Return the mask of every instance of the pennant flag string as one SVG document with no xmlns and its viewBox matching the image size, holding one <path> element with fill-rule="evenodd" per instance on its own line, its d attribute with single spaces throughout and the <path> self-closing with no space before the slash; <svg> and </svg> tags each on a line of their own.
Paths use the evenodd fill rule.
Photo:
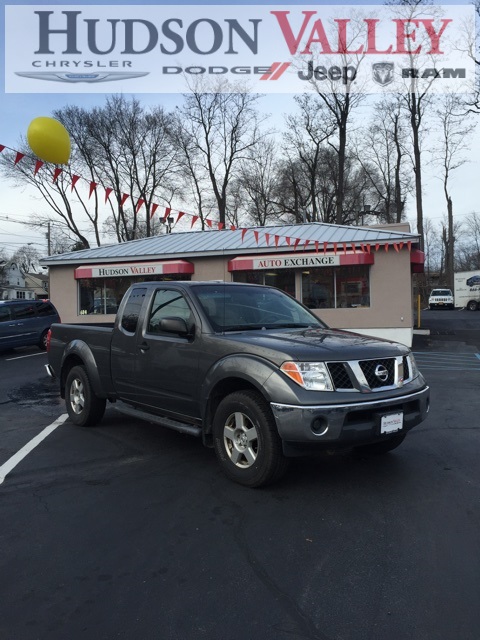
<svg viewBox="0 0 480 640">
<path fill-rule="evenodd" d="M 314 241 L 276 234 L 273 236 L 275 247 L 284 246 L 281 240 L 285 242 L 287 247 L 292 247 L 295 252 L 301 242 L 305 252 L 311 243 L 314 242 L 316 252 L 320 252 L 320 241 Z M 33 175 L 36 176 L 47 163 L 2 144 L 0 144 L 0 154 L 6 149 L 15 153 L 13 163 L 15 167 L 26 157 L 35 160 Z M 322 244 L 324 256 L 330 248 L 336 256 L 340 245 L 345 256 L 348 252 L 357 254 L 357 244 L 353 242 L 348 243 L 344 242 L 340 243 L 335 242 L 329 243 L 324 241 Z M 87 182 L 89 186 L 88 199 L 97 189 L 98 183 L 76 174 L 71 174 L 71 192 L 75 189 L 79 179 Z M 410 253 L 412 249 L 412 240 L 404 242 L 383 243 L 385 252 L 389 251 L 390 244 L 398 254 L 405 246 Z M 200 215 L 173 209 L 177 215 L 175 224 L 179 222 L 182 217 L 187 216 L 191 218 L 191 230 L 201 217 Z M 370 254 L 373 247 L 377 253 L 382 245 L 378 243 L 372 244 L 366 243 L 359 243 L 358 252 Z M 242 243 L 248 231 L 253 229 L 254 239 L 258 246 L 261 232 L 255 229 L 247 228 L 241 228 L 241 237 Z M 205 223 L 211 230 L 214 226 L 219 230 L 223 230 L 226 225 L 222 222 L 215 222 L 210 218 L 203 218 Z M 57 182 L 58 178 L 65 170 L 55 165 L 53 172 L 53 183 Z M 160 219 L 165 222 L 171 217 L 172 207 L 164 207 L 164 214 Z M 134 208 L 135 216 L 146 202 L 145 198 L 139 198 Z M 272 235 L 268 232 L 264 232 L 263 237 L 267 247 L 271 246 Z M 123 193 L 118 201 L 120 206 L 123 207 L 131 194 Z M 112 187 L 105 187 L 105 203 L 110 200 L 110 195 L 115 191 Z M 150 219 L 152 219 L 160 205 L 153 202 L 150 213 Z M 239 230 L 233 223 L 229 228 L 233 231 Z"/>
</svg>

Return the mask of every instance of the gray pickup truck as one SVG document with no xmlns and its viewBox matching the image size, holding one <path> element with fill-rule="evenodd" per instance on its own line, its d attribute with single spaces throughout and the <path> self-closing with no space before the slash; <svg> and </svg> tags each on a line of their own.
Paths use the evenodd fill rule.
<svg viewBox="0 0 480 640">
<path fill-rule="evenodd" d="M 412 352 L 404 345 L 330 328 L 294 298 L 273 287 L 235 283 L 205 282 L 149 282 L 132 285 L 123 298 L 114 325 L 54 324 L 49 337 L 47 370 L 58 380 L 72 423 L 86 427 L 100 422 L 108 400 L 122 412 L 202 438 L 204 444 L 214 448 L 221 467 L 229 478 L 251 488 L 278 480 L 286 470 L 288 457 L 328 450 L 355 449 L 367 453 L 385 453 L 399 446 L 409 431 L 425 419 L 429 409 L 429 389 L 418 370 Z"/>
</svg>

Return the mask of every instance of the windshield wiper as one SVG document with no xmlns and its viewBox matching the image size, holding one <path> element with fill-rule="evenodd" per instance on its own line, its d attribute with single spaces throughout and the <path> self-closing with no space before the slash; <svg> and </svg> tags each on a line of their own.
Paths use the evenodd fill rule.
<svg viewBox="0 0 480 640">
<path fill-rule="evenodd" d="M 262 328 L 268 329 L 272 329 L 295 328 L 320 328 L 320 326 L 318 325 L 306 323 L 281 323 L 271 324 L 265 323 Z"/>
</svg>

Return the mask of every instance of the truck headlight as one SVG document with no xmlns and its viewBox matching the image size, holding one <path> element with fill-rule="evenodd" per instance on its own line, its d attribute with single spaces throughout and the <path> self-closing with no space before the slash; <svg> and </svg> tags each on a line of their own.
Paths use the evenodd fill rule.
<svg viewBox="0 0 480 640">
<path fill-rule="evenodd" d="M 332 382 L 325 363 L 319 362 L 295 362 L 289 361 L 283 363 L 280 368 L 282 372 L 295 382 L 304 388 L 309 390 L 322 391 L 333 391 L 334 389 Z"/>
<path fill-rule="evenodd" d="M 409 362 L 411 369 L 411 378 L 414 379 L 419 376 L 420 372 L 416 363 L 413 353 L 410 352 L 408 356 L 409 358 Z"/>
</svg>

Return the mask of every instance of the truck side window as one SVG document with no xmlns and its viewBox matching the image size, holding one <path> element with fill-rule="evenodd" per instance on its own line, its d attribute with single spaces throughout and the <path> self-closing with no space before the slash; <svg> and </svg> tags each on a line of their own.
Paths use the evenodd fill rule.
<svg viewBox="0 0 480 640">
<path fill-rule="evenodd" d="M 140 312 L 146 293 L 146 288 L 134 288 L 132 291 L 124 308 L 120 326 L 126 331 L 130 333 L 135 333 L 137 326 Z"/>
<path fill-rule="evenodd" d="M 150 312 L 147 330 L 148 333 L 160 333 L 160 321 L 166 317 L 176 317 L 184 319 L 188 328 L 191 324 L 192 320 L 192 312 L 187 302 L 184 297 L 180 292 L 173 290 L 157 290 L 155 294 L 152 306 Z"/>
</svg>

